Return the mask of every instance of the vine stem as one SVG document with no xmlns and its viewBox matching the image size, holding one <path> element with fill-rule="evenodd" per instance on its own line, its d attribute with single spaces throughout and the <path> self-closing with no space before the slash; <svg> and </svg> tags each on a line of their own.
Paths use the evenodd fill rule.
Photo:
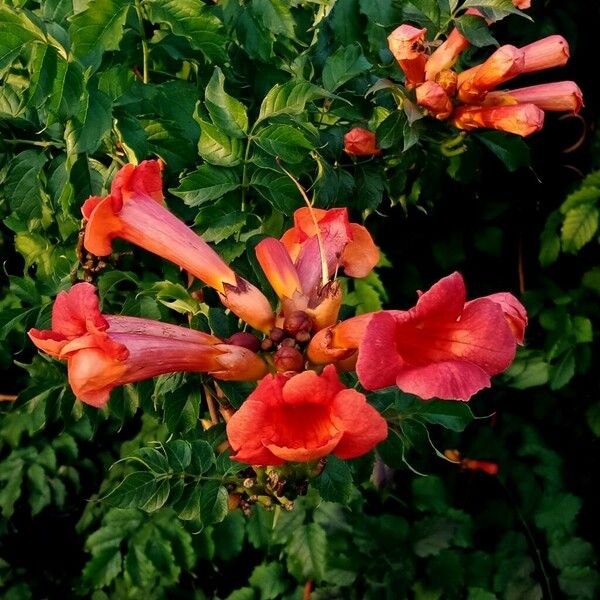
<svg viewBox="0 0 600 600">
<path fill-rule="evenodd" d="M 142 75 L 144 84 L 149 84 L 149 52 L 147 40 L 145 35 L 143 14 L 142 9 L 141 0 L 135 0 L 135 9 L 138 17 L 142 47 L 143 69 Z"/>
<path fill-rule="evenodd" d="M 497 478 L 498 482 L 504 491 L 515 513 L 525 532 L 527 537 L 535 552 L 535 556 L 543 579 L 544 586 L 546 589 L 546 593 L 545 597 L 549 600 L 553 600 L 552 587 L 550 583 L 550 579 L 546 570 L 542 555 L 529 526 L 527 522 L 520 511 L 518 506 L 507 487 L 501 480 Z"/>
</svg>

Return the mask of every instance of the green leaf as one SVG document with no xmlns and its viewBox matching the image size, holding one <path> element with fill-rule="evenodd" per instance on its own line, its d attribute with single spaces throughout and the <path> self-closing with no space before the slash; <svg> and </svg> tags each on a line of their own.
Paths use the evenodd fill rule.
<svg viewBox="0 0 600 600">
<path fill-rule="evenodd" d="M 75 61 L 68 62 L 59 57 L 57 65 L 56 73 L 53 79 L 53 83 L 46 106 L 51 116 L 49 119 L 49 124 L 56 121 L 63 122 L 77 114 L 80 110 L 80 100 L 84 91 L 84 76 L 82 67 L 79 62 Z"/>
<path fill-rule="evenodd" d="M 155 478 L 154 474 L 146 471 L 138 471 L 128 475 L 111 491 L 107 494 L 104 498 L 109 505 L 120 508 L 135 508 L 144 506 L 156 493 L 159 485 Z"/>
<path fill-rule="evenodd" d="M 190 473 L 197 475 L 203 474 L 210 470 L 215 465 L 216 459 L 213 449 L 207 441 L 203 440 L 195 440 L 191 442 L 191 461 L 189 469 Z"/>
<path fill-rule="evenodd" d="M 223 63 L 226 59 L 226 52 L 227 38 L 223 35 L 222 24 L 209 7 L 194 0 L 150 0 L 145 3 L 149 10 L 149 19 L 155 23 L 166 23 L 174 35 L 186 38 L 194 49 L 200 50 L 209 60 Z"/>
<path fill-rule="evenodd" d="M 215 219 L 208 228 L 204 230 L 202 236 L 205 241 L 217 244 L 230 237 L 239 233 L 247 223 L 248 219 L 248 213 L 236 211 L 221 216 Z"/>
<path fill-rule="evenodd" d="M 286 548 L 288 569 L 299 581 L 312 580 L 318 583 L 322 580 L 325 572 L 326 560 L 327 537 L 324 529 L 316 523 L 310 523 L 302 526 L 295 529 Z"/>
<path fill-rule="evenodd" d="M 9 66 L 12 62 L 24 48 L 28 44 L 36 40 L 44 40 L 44 35 L 36 25 L 27 18 L 26 14 L 13 8 L 5 3 L 0 4 L 0 75 L 5 67 Z"/>
<path fill-rule="evenodd" d="M 303 205 L 303 201 L 297 188 L 287 175 L 267 169 L 260 168 L 255 170 L 251 178 L 250 184 L 276 209 L 286 215 L 291 215 L 295 210 Z"/>
<path fill-rule="evenodd" d="M 586 420 L 590 428 L 596 437 L 600 437 L 600 403 L 596 403 L 591 405 L 586 412 Z"/>
<path fill-rule="evenodd" d="M 511 14 L 517 14 L 531 21 L 533 19 L 515 7 L 512 0 L 467 0 L 462 4 L 461 9 L 474 8 L 480 9 L 484 16 L 494 21 L 497 21 Z"/>
<path fill-rule="evenodd" d="M 297 115 L 303 112 L 307 103 L 315 100 L 319 98 L 332 98 L 334 96 L 325 90 L 307 81 L 292 80 L 284 84 L 276 84 L 267 94 L 261 104 L 258 121 L 284 114 L 293 115 Z"/>
<path fill-rule="evenodd" d="M 108 96 L 98 90 L 91 90 L 83 95 L 78 112 L 68 121 L 65 130 L 65 138 L 69 153 L 92 153 L 98 148 L 104 135 L 112 128 L 112 104 Z"/>
<path fill-rule="evenodd" d="M 469 407 L 466 403 L 458 401 L 454 401 L 433 400 L 423 402 L 423 406 L 418 414 L 427 422 L 441 425 L 446 428 L 457 432 L 461 432 L 473 421 L 474 417 Z"/>
<path fill-rule="evenodd" d="M 226 488 L 221 485 L 218 481 L 207 481 L 202 485 L 199 499 L 200 519 L 204 526 L 211 524 L 220 522 L 228 515 L 228 494 Z"/>
<path fill-rule="evenodd" d="M 164 448 L 169 464 L 174 471 L 179 472 L 185 471 L 191 462 L 191 447 L 189 442 L 177 439 L 169 442 L 164 445 Z"/>
<path fill-rule="evenodd" d="M 241 510 L 236 510 L 229 513 L 222 522 L 213 526 L 212 537 L 215 544 L 215 556 L 220 559 L 225 561 L 229 561 L 235 558 L 241 553 L 244 546 L 245 530 L 245 516 Z"/>
<path fill-rule="evenodd" d="M 190 173 L 181 180 L 179 187 L 168 190 L 173 194 L 183 199 L 188 206 L 197 206 L 209 201 L 216 200 L 220 198 L 227 193 L 239 188 L 241 184 L 239 175 L 234 169 L 216 167 L 211 165 L 206 164 L 201 166 L 196 170 Z"/>
<path fill-rule="evenodd" d="M 259 591 L 259 596 L 260 600 L 273 600 L 280 597 L 285 591 L 287 587 L 287 583 L 285 579 L 283 567 L 278 563 L 273 562 L 268 564 L 262 564 L 255 567 L 249 579 L 250 585 Z"/>
<path fill-rule="evenodd" d="M 238 138 L 244 138 L 248 129 L 248 118 L 245 106 L 238 100 L 226 93 L 224 89 L 224 83 L 225 79 L 221 70 L 216 66 L 213 74 L 205 90 L 205 100 L 204 104 L 210 115 L 212 122 L 226 134 L 231 137 Z"/>
<path fill-rule="evenodd" d="M 600 587 L 600 575 L 597 570 L 587 566 L 583 567 L 575 566 L 577 567 L 567 567 L 561 571 L 558 577 L 560 588 L 567 596 L 579 599 L 592 599 L 597 598 Z"/>
<path fill-rule="evenodd" d="M 289 125 L 281 124 L 272 124 L 260 131 L 254 139 L 257 145 L 270 155 L 280 157 L 283 161 L 291 163 L 298 163 L 305 159 L 309 151 L 313 149 L 313 145 L 303 133 L 298 129 Z"/>
<path fill-rule="evenodd" d="M 182 391 L 173 395 L 166 399 L 164 411 L 164 420 L 169 431 L 175 433 L 190 431 L 197 426 L 199 415 L 199 400 L 197 394 L 186 394 Z"/>
<path fill-rule="evenodd" d="M 222 166 L 234 166 L 240 163 L 242 159 L 243 149 L 243 145 L 239 139 L 229 137 L 216 126 L 206 121 L 198 120 L 201 130 L 200 138 L 198 144 L 198 151 L 201 157 L 211 164 Z"/>
<path fill-rule="evenodd" d="M 101 551 L 92 558 L 85 566 L 82 573 L 83 579 L 91 584 L 93 587 L 98 589 L 109 585 L 113 580 L 122 570 L 122 558 L 118 548 L 108 548 Z"/>
<path fill-rule="evenodd" d="M 27 478 L 30 488 L 29 501 L 32 516 L 37 515 L 42 509 L 50 504 L 51 500 L 51 493 L 46 474 L 41 465 L 37 464 L 31 464 L 27 470 Z"/>
<path fill-rule="evenodd" d="M 569 350 L 562 357 L 558 363 L 550 366 L 549 377 L 549 385 L 552 390 L 557 390 L 565 386 L 573 377 L 575 373 L 575 357 L 573 351 Z"/>
<path fill-rule="evenodd" d="M 577 343 L 589 343 L 593 342 L 593 326 L 592 322 L 589 318 L 581 316 L 574 316 L 572 320 L 573 332 Z"/>
<path fill-rule="evenodd" d="M 73 52 L 85 66 L 92 65 L 96 68 L 99 64 L 103 53 L 109 50 L 117 50 L 123 36 L 123 30 L 129 9 L 132 4 L 131 0 L 90 0 L 86 9 L 70 18 L 69 32 L 73 46 Z"/>
<path fill-rule="evenodd" d="M 567 211 L 561 230 L 561 236 L 563 251 L 571 253 L 576 253 L 593 238 L 598 228 L 599 211 L 597 207 L 591 204 L 583 204 Z"/>
<path fill-rule="evenodd" d="M 324 501 L 346 503 L 349 501 L 353 489 L 352 480 L 352 474 L 350 469 L 346 462 L 332 455 L 327 458 L 327 463 L 321 474 L 315 479 L 314 484 L 320 495 Z"/>
<path fill-rule="evenodd" d="M 342 47 L 328 57 L 324 66 L 322 75 L 323 87 L 332 92 L 351 79 L 362 73 L 371 69 L 372 65 L 365 57 L 359 44 L 356 43 L 345 47 Z"/>
<path fill-rule="evenodd" d="M 474 15 L 463 15 L 453 20 L 458 31 L 475 47 L 483 47 L 491 45 L 497 46 L 499 45 L 495 38 L 491 35 L 489 28 L 484 18 Z"/>
<path fill-rule="evenodd" d="M 3 192 L 15 214 L 26 222 L 33 218 L 39 218 L 42 214 L 43 198 L 40 180 L 40 174 L 47 161 L 45 154 L 36 150 L 25 150 L 14 157 L 9 165 L 7 177 L 4 182 L 4 188 Z"/>
<path fill-rule="evenodd" d="M 581 566 L 593 563 L 595 558 L 593 547 L 589 542 L 577 537 L 573 537 L 553 544 L 549 549 L 549 559 L 553 566 L 561 570 L 567 567 L 576 566 Z"/>
<path fill-rule="evenodd" d="M 166 502 L 169 496 L 170 490 L 170 485 L 168 480 L 162 480 L 154 490 L 149 499 L 139 507 L 148 512 L 154 512 L 161 508 Z"/>
<path fill-rule="evenodd" d="M 576 523 L 576 518 L 581 508 L 582 503 L 581 499 L 571 494 L 565 493 L 549 494 L 544 496 L 540 508 L 534 515 L 535 524 L 540 528 L 546 531 L 548 535 L 570 535 L 574 530 Z"/>
<path fill-rule="evenodd" d="M 557 211 L 553 211 L 548 218 L 540 237 L 540 249 L 538 257 L 541 266 L 546 268 L 555 262 L 559 255 L 561 247 L 559 234 L 559 230 L 562 220 L 560 213 Z"/>
<path fill-rule="evenodd" d="M 483 132 L 476 132 L 472 135 L 491 151 L 496 157 L 500 159 L 505 166 L 510 172 L 514 172 L 520 168 L 529 166 L 530 162 L 530 154 L 529 147 L 525 141 L 519 137 L 505 134 L 501 132 L 487 131 Z"/>
<path fill-rule="evenodd" d="M 404 129 L 407 121 L 405 113 L 399 110 L 395 110 L 382 121 L 376 129 L 377 146 L 382 149 L 385 149 L 397 147 L 403 139 Z"/>
</svg>

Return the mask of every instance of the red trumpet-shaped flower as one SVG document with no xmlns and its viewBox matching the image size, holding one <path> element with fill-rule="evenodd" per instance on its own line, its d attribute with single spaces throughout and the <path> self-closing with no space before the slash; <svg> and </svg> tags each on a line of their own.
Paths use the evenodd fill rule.
<svg viewBox="0 0 600 600">
<path fill-rule="evenodd" d="M 444 451 L 445 457 L 449 460 L 458 464 L 464 469 L 469 470 L 476 470 L 484 472 L 489 475 L 494 476 L 498 474 L 499 470 L 498 464 L 494 462 L 477 460 L 468 458 L 462 458 L 460 452 L 455 449 L 448 449 Z"/>
<path fill-rule="evenodd" d="M 354 156 L 374 156 L 382 154 L 382 150 L 377 148 L 376 133 L 363 128 L 356 127 L 348 131 L 344 136 L 344 151 L 348 154 Z"/>
<path fill-rule="evenodd" d="M 365 277 L 378 262 L 379 252 L 366 228 L 358 224 L 349 222 L 346 208 L 323 210 L 311 208 L 299 208 L 294 215 L 294 227 L 285 232 L 281 239 L 267 238 L 256 246 L 256 255 L 260 265 L 281 301 L 284 315 L 288 315 L 295 311 L 306 311 L 313 320 L 313 327 L 315 331 L 335 323 L 341 302 L 341 294 L 338 284 L 330 282 L 341 266 L 348 276 Z"/>
<path fill-rule="evenodd" d="M 115 237 L 124 239 L 177 264 L 219 292 L 222 302 L 236 314 L 258 330 L 268 331 L 272 325 L 273 314 L 267 298 L 250 283 L 235 274 L 206 242 L 163 206 L 161 161 L 152 160 L 143 162 L 137 167 L 131 164 L 125 165 L 119 172 L 113 182 L 110 195 L 103 197 L 90 197 L 83 206 L 82 211 L 87 221 L 84 242 L 85 248 L 94 255 L 102 256 L 110 254 L 112 241 Z"/>
<path fill-rule="evenodd" d="M 56 358 L 67 360 L 69 382 L 77 398 L 90 405 L 100 407 L 107 404 L 111 390 L 115 387 L 167 373 L 183 371 L 208 372 L 217 379 L 256 380 L 263 376 L 267 366 L 260 357 L 243 347 L 224 344 L 219 338 L 205 333 L 141 318 L 105 315 L 101 314 L 94 286 L 82 282 L 57 296 L 53 308 L 51 330 L 30 329 L 29 336 L 38 348 Z"/>
<path fill-rule="evenodd" d="M 357 373 L 364 387 L 373 390 L 396 384 L 400 389 L 426 399 L 435 397 L 444 399 L 467 400 L 479 390 L 490 385 L 490 377 L 505 370 L 512 363 L 516 348 L 516 339 L 504 311 L 516 309 L 517 300 L 513 299 L 508 307 L 489 298 L 480 298 L 466 303 L 466 292 L 462 276 L 456 273 L 442 279 L 420 297 L 415 307 L 406 312 L 394 311 L 376 313 L 371 318 L 359 346 Z M 524 309 L 518 313 L 525 315 Z"/>
<path fill-rule="evenodd" d="M 349 459 L 365 454 L 387 437 L 387 423 L 375 409 L 367 403 L 364 395 L 353 389 L 345 388 L 338 378 L 334 366 L 327 366 L 321 375 L 313 371 L 306 371 L 296 375 L 288 374 L 268 375 L 261 380 L 254 391 L 227 423 L 227 435 L 234 453 L 231 458 L 238 461 L 258 465 L 278 465 L 289 461 L 300 462 L 312 461 L 332 453 L 340 458 Z"/>
</svg>

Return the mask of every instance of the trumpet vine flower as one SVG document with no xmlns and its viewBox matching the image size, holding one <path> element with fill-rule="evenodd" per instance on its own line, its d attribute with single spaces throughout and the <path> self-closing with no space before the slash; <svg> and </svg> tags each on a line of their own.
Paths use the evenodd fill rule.
<svg viewBox="0 0 600 600">
<path fill-rule="evenodd" d="M 114 387 L 147 379 L 161 374 L 184 371 L 207 372 L 217 379 L 230 380 L 257 380 L 266 373 L 266 364 L 259 356 L 243 347 L 225 344 L 218 338 L 209 334 L 142 318 L 104 315 L 100 312 L 98 299 L 94 286 L 87 283 L 80 283 L 58 295 L 53 306 L 51 330 L 30 329 L 29 336 L 37 347 L 51 356 L 67 361 L 69 382 L 77 399 L 96 407 L 104 406 L 108 402 L 110 393 Z"/>
<path fill-rule="evenodd" d="M 82 211 L 86 221 L 84 245 L 89 252 L 98 256 L 111 254 L 111 243 L 114 238 L 121 238 L 137 245 L 178 265 L 217 291 L 223 303 L 249 324 L 259 330 L 268 331 L 273 323 L 273 313 L 267 298 L 254 286 L 233 272 L 210 246 L 164 206 L 162 193 L 161 162 L 156 160 L 144 161 L 137 167 L 131 164 L 125 165 L 114 179 L 110 194 L 105 197 L 91 197 L 83 204 Z"/>
<path fill-rule="evenodd" d="M 319 376 L 315 371 L 307 371 L 293 375 L 289 373 L 265 376 L 227 424 L 227 436 L 234 452 L 232 456 L 234 460 L 257 465 L 278 465 L 290 461 L 312 461 L 332 453 L 340 458 L 349 459 L 365 454 L 387 437 L 387 423 L 375 409 L 367 403 L 365 396 L 353 389 L 347 388 L 340 382 L 334 366 L 328 365 Z"/>
</svg>

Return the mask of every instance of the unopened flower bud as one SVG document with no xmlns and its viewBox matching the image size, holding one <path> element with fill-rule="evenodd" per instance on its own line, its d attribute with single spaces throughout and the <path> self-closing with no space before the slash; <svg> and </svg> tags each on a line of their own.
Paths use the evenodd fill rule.
<svg viewBox="0 0 600 600">
<path fill-rule="evenodd" d="M 281 346 L 273 356 L 273 360 L 276 368 L 279 372 L 296 371 L 301 371 L 304 366 L 304 359 L 301 353 L 297 349 L 287 346 Z"/>
<path fill-rule="evenodd" d="M 354 156 L 371 156 L 380 155 L 383 151 L 376 146 L 376 134 L 366 129 L 356 127 L 348 131 L 344 136 L 344 151 L 348 154 Z"/>
<path fill-rule="evenodd" d="M 274 327 L 270 330 L 269 335 L 270 339 L 275 343 L 279 343 L 280 342 L 284 339 L 285 335 L 285 334 L 284 330 L 278 327 Z"/>
<path fill-rule="evenodd" d="M 311 337 L 311 335 L 309 331 L 301 331 L 296 334 L 295 339 L 299 344 L 304 344 L 310 341 Z"/>
<path fill-rule="evenodd" d="M 266 338 L 262 340 L 261 345 L 261 350 L 267 352 L 273 349 L 274 345 L 274 343 L 270 338 Z"/>
<path fill-rule="evenodd" d="M 416 91 L 417 104 L 427 109 L 431 115 L 440 120 L 447 119 L 452 112 L 453 108 L 452 102 L 442 87 L 433 81 L 427 81 L 419 86 Z"/>
<path fill-rule="evenodd" d="M 283 339 L 280 345 L 280 346 L 285 347 L 295 347 L 295 339 L 293 338 L 289 338 L 290 337 Z"/>
<path fill-rule="evenodd" d="M 286 317 L 284 323 L 284 329 L 289 335 L 293 336 L 302 331 L 307 332 L 311 330 L 312 326 L 312 321 L 305 311 L 296 310 Z"/>
<path fill-rule="evenodd" d="M 254 335 L 250 333 L 246 332 L 238 332 L 223 341 L 228 344 L 243 347 L 253 352 L 257 352 L 261 348 L 261 343 L 259 339 Z"/>
</svg>

